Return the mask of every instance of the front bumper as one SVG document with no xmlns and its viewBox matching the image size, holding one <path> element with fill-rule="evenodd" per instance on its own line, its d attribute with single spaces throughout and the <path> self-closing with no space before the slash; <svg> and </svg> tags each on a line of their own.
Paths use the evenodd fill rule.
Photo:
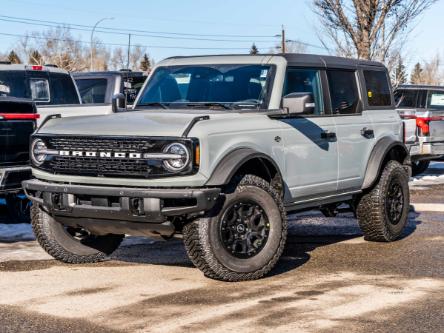
<svg viewBox="0 0 444 333">
<path fill-rule="evenodd" d="M 135 233 L 134 229 L 157 230 L 153 225 L 169 225 L 168 217 L 183 216 L 204 212 L 212 209 L 220 195 L 220 189 L 215 188 L 181 189 L 161 188 L 151 189 L 77 185 L 53 183 L 34 179 L 23 182 L 24 191 L 30 200 L 40 205 L 59 222 L 67 225 L 84 227 L 97 234 L 110 233 L 125 233 L 137 235 L 141 233 Z"/>
<path fill-rule="evenodd" d="M 22 181 L 26 180 L 31 178 L 32 174 L 30 166 L 25 166 L 23 167 L 12 167 L 0 168 L 0 193 L 12 192 L 16 192 L 22 189 Z"/>
</svg>

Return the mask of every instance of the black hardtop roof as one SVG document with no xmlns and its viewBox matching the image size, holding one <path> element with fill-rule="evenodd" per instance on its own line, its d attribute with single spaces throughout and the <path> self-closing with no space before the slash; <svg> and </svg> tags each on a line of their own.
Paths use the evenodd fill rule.
<svg viewBox="0 0 444 333">
<path fill-rule="evenodd" d="M 131 71 L 95 71 L 91 72 L 75 72 L 71 73 L 74 78 L 79 77 L 83 77 L 87 78 L 88 77 L 102 77 L 117 76 L 140 77 L 146 75 L 144 72 L 136 71 L 137 72 Z"/>
<path fill-rule="evenodd" d="M 401 89 L 418 90 L 440 90 L 444 91 L 444 86 L 428 85 L 419 85 L 408 84 L 404 85 L 401 85 L 395 88 L 397 89 Z"/>
<path fill-rule="evenodd" d="M 170 57 L 166 59 L 200 58 L 201 57 L 211 57 L 244 56 L 248 57 L 256 56 L 254 57 L 275 56 L 280 56 L 285 58 L 290 66 L 311 66 L 325 68 L 347 68 L 370 67 L 377 67 L 381 69 L 385 69 L 385 66 L 380 62 L 358 59 L 339 57 L 335 56 L 311 54 L 289 53 L 284 54 L 280 53 L 275 54 L 259 54 L 255 55 L 245 54 L 232 54 L 210 55 L 188 56 L 182 56 Z"/>
</svg>

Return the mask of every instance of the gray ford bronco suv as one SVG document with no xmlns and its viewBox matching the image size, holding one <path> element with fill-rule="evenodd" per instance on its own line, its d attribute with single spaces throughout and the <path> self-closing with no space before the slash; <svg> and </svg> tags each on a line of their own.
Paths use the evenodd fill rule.
<svg viewBox="0 0 444 333">
<path fill-rule="evenodd" d="M 287 54 L 283 55 L 175 57 L 159 62 L 136 99 L 134 109 L 102 116 L 55 118 L 48 121 L 32 136 L 31 149 L 34 179 L 23 183 L 25 191 L 34 204 L 32 208 L 32 225 L 40 245 L 56 259 L 69 263 L 85 263 L 103 260 L 118 247 L 124 235 L 157 235 L 166 238 L 182 234 L 189 258 L 207 277 L 228 281 L 257 279 L 269 272 L 282 254 L 287 237 L 287 214 L 318 207 L 333 213 L 338 205 L 347 204 L 355 212 L 366 239 L 372 241 L 393 241 L 400 237 L 406 224 L 409 208 L 409 187 L 410 158 L 403 142 L 402 122 L 395 108 L 386 68 L 378 63 L 315 55 Z"/>
</svg>

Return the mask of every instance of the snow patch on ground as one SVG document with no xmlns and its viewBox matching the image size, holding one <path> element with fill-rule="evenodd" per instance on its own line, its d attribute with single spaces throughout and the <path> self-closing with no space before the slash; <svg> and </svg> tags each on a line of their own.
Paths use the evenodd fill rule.
<svg viewBox="0 0 444 333">
<path fill-rule="evenodd" d="M 420 189 L 425 186 L 437 185 L 444 184 L 444 162 L 432 162 L 428 170 L 424 173 L 414 177 L 412 177 L 409 184 L 411 188 Z"/>
<path fill-rule="evenodd" d="M 0 224 L 0 242 L 5 242 L 26 241 L 30 241 L 35 240 L 35 238 L 30 224 Z"/>
</svg>

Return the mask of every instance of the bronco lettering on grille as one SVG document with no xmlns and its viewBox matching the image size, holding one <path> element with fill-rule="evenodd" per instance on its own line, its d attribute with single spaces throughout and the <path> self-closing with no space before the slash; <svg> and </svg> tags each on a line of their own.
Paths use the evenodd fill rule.
<svg viewBox="0 0 444 333">
<path fill-rule="evenodd" d="M 142 159 L 142 155 L 141 153 L 137 153 L 131 152 L 133 153 L 117 152 L 112 153 L 114 152 L 81 151 L 70 151 L 64 150 L 58 152 L 59 157 L 60 156 L 64 156 L 85 157 L 97 157 L 97 156 L 101 158 L 121 158 L 138 159 Z"/>
</svg>

